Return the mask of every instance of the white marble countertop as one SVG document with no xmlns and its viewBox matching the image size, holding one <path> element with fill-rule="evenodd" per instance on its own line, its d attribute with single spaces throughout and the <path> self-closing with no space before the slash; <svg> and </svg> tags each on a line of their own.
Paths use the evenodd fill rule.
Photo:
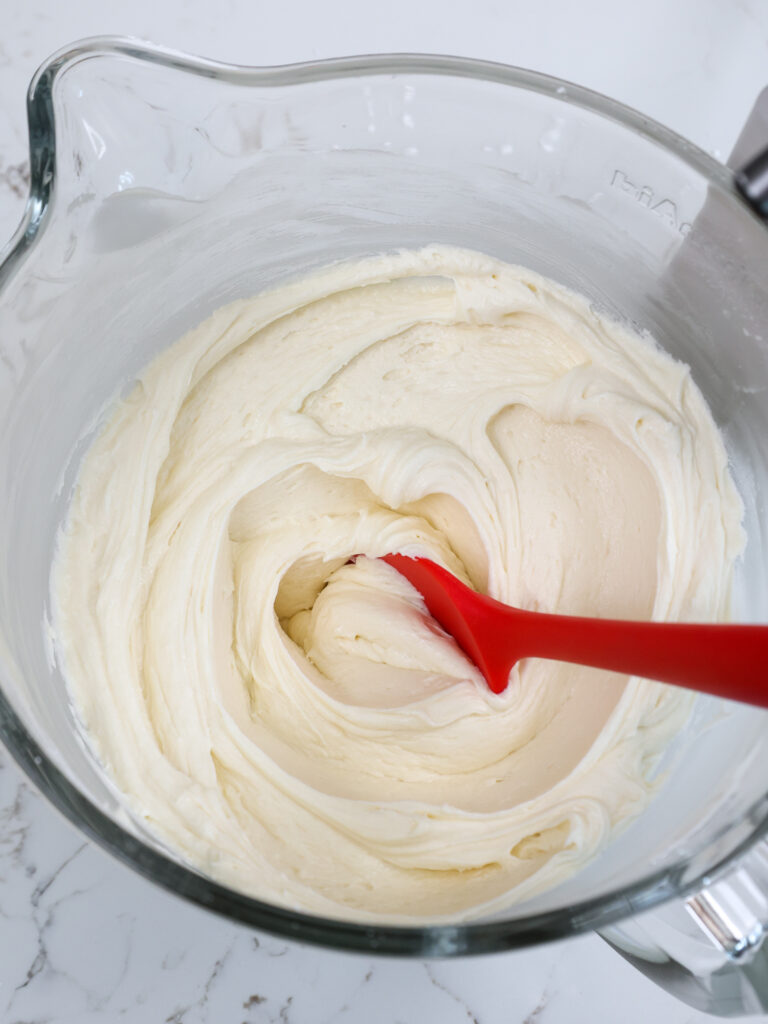
<svg viewBox="0 0 768 1024">
<path fill-rule="evenodd" d="M 644 979 L 594 935 L 513 954 L 445 962 L 378 960 L 287 944 L 220 920 L 155 888 L 84 840 L 38 796 L 0 746 L 0 1020 L 5 1024 L 260 1024 L 327 1024 L 338 1022 L 377 1024 L 648 1024 L 694 1024 L 713 1019 L 689 1009 Z M 768 5 L 762 0 L 653 0 L 631 5 L 610 0 L 477 0 L 458 6 L 439 0 L 322 0 L 290 0 L 282 5 L 242 0 L 141 0 L 119 5 L 106 0 L 2 0 L 0 43 L 0 241 L 9 236 L 20 217 L 27 188 L 25 89 L 36 66 L 55 49 L 85 35 L 125 33 L 211 57 L 251 64 L 287 62 L 341 54 L 403 50 L 466 54 L 540 69 L 606 92 L 675 128 L 721 159 L 726 157 L 760 89 L 768 83 Z"/>
</svg>

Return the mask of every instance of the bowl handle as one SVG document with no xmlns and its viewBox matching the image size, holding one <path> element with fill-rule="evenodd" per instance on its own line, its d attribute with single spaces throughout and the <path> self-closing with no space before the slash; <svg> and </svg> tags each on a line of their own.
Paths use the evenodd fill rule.
<svg viewBox="0 0 768 1024">
<path fill-rule="evenodd" d="M 730 167 L 734 170 L 734 181 L 736 188 L 761 217 L 768 220 L 768 86 L 759 95 L 735 145 L 728 162 Z"/>
<path fill-rule="evenodd" d="M 735 174 L 735 183 L 737 188 L 744 197 L 760 216 L 768 221 L 768 147 L 767 147 Z"/>
<path fill-rule="evenodd" d="M 619 924 L 600 930 L 601 937 L 648 978 L 687 1004 L 701 1011 L 723 1017 L 735 1017 L 768 1012 L 768 878 L 768 839 L 756 844 L 724 874 L 687 899 L 671 902 L 654 911 L 642 913 Z"/>
</svg>

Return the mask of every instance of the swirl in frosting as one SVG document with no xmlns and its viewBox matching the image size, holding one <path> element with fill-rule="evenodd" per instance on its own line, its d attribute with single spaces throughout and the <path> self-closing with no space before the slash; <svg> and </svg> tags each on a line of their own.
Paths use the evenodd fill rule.
<svg viewBox="0 0 768 1024">
<path fill-rule="evenodd" d="M 83 463 L 54 568 L 55 631 L 74 702 L 96 752 L 133 813 L 184 862 L 241 891 L 293 908 L 364 920 L 407 922 L 485 917 L 565 879 L 598 854 L 621 827 L 642 812 L 656 788 L 659 757 L 689 714 L 691 695 L 660 684 L 537 659 L 519 663 L 504 694 L 491 694 L 476 669 L 428 615 L 416 590 L 377 556 L 394 551 L 427 556 L 499 600 L 529 609 L 611 617 L 713 620 L 727 616 L 733 564 L 742 547 L 741 510 L 720 436 L 689 371 L 652 343 L 592 310 L 583 298 L 532 272 L 474 252 L 432 247 L 339 265 L 220 310 L 152 362 L 127 398 L 116 404 Z"/>
</svg>

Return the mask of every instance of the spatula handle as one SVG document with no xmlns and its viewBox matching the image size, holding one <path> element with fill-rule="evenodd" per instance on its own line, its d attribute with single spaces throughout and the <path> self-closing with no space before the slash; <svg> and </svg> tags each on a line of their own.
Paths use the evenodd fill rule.
<svg viewBox="0 0 768 1024">
<path fill-rule="evenodd" d="M 575 663 L 640 676 L 768 708 L 768 625 L 663 623 L 594 619 L 516 611 L 514 624 L 518 637 L 518 650 L 521 657 L 538 657 Z"/>
</svg>

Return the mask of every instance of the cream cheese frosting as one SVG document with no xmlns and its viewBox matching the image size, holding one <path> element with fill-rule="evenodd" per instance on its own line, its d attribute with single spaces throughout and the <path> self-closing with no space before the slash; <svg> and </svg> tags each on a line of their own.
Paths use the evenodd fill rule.
<svg viewBox="0 0 768 1024">
<path fill-rule="evenodd" d="M 289 907 L 353 919 L 407 922 L 483 917 L 559 883 L 591 860 L 652 799 L 660 757 L 691 709 L 689 693 L 648 681 L 533 659 L 519 663 L 504 694 L 492 695 L 474 666 L 430 618 L 417 591 L 377 556 L 394 551 L 428 556 L 497 599 L 529 609 L 628 618 L 711 620 L 727 617 L 733 563 L 742 548 L 741 509 L 720 435 L 688 369 L 646 339 L 595 312 L 583 298 L 524 268 L 469 251 L 434 247 L 335 265 L 261 296 L 227 305 L 155 359 L 124 401 L 119 401 L 84 459 L 53 569 L 54 631 L 69 687 L 89 740 L 132 813 L 182 860 L 236 889 Z"/>
</svg>

